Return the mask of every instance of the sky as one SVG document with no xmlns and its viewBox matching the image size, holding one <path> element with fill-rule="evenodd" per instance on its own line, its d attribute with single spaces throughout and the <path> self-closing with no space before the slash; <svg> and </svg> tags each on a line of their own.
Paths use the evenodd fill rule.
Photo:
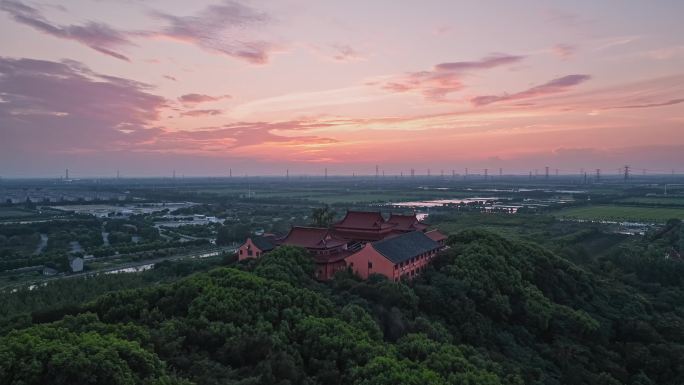
<svg viewBox="0 0 684 385">
<path fill-rule="evenodd" d="M 327 167 L 329 175 L 374 174 L 376 165 L 387 174 L 444 170 L 448 173 L 502 168 L 504 173 L 525 173 L 548 166 L 565 174 L 594 169 L 615 170 L 624 165 L 649 172 L 684 171 L 684 4 L 679 0 L 534 1 L 446 1 L 164 0 L 90 0 L 52 1 L 0 0 L 0 177 L 48 177 L 62 175 L 67 167 L 71 176 L 153 176 L 178 175 L 201 176 L 252 175 L 321 174 Z"/>
</svg>

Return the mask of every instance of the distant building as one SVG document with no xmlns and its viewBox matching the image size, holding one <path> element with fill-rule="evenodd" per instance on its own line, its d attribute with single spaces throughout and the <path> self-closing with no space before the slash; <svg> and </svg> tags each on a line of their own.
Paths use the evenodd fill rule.
<svg viewBox="0 0 684 385">
<path fill-rule="evenodd" d="M 84 268 L 84 259 L 81 257 L 69 257 L 69 265 L 71 272 L 75 273 L 80 272 L 82 272 Z"/>
<path fill-rule="evenodd" d="M 59 271 L 51 267 L 47 267 L 47 266 L 43 268 L 42 273 L 45 276 L 49 276 L 56 275 L 58 272 Z"/>
<path fill-rule="evenodd" d="M 366 279 L 372 274 L 381 274 L 394 281 L 402 279 L 411 279 L 424 270 L 429 262 L 433 259 L 442 246 L 422 232 L 414 231 L 379 241 L 368 243 L 359 251 L 351 255 L 345 259 L 346 264 L 361 277 Z"/>
</svg>

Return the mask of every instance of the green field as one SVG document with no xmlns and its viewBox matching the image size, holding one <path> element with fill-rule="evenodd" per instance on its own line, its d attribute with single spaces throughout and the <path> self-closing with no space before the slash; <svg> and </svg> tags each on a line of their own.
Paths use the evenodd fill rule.
<svg viewBox="0 0 684 385">
<path fill-rule="evenodd" d="M 22 218 L 36 215 L 35 211 L 22 209 L 20 208 L 6 207 L 2 207 L 0 210 L 0 219 Z"/>
<path fill-rule="evenodd" d="M 620 203 L 624 203 L 631 204 L 629 203 L 638 204 L 655 205 L 678 206 L 684 206 L 684 198 L 680 197 L 631 197 L 617 201 Z"/>
<path fill-rule="evenodd" d="M 474 195 L 470 192 L 454 190 L 423 190 L 413 189 L 401 191 L 370 188 L 349 189 L 333 188 L 312 188 L 308 189 L 288 188 L 279 190 L 254 188 L 249 190 L 242 188 L 204 188 L 196 191 L 203 193 L 222 195 L 241 194 L 247 195 L 249 192 L 253 198 L 284 198 L 305 199 L 327 204 L 346 203 L 400 202 L 405 201 L 457 198 L 463 198 Z"/>
<path fill-rule="evenodd" d="M 623 220 L 632 221 L 640 221 L 664 223 L 669 219 L 674 218 L 684 219 L 684 208 L 646 207 L 636 207 L 609 205 L 596 205 L 590 206 L 575 207 L 564 209 L 553 214 L 557 217 L 596 220 L 604 220 L 619 221 Z"/>
</svg>

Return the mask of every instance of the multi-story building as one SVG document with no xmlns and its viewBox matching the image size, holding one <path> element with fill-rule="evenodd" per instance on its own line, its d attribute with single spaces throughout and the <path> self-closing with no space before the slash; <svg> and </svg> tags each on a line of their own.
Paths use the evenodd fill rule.
<svg viewBox="0 0 684 385">
<path fill-rule="evenodd" d="M 437 230 L 427 231 L 427 225 L 418 221 L 415 215 L 405 215 L 393 214 L 386 220 L 380 212 L 348 211 L 342 220 L 333 224 L 330 228 L 302 227 L 298 226 L 292 227 L 289 233 L 281 238 L 272 238 L 254 237 L 248 238 L 238 250 L 238 259 L 257 258 L 280 245 L 290 245 L 305 248 L 311 253 L 316 264 L 315 277 L 320 280 L 330 280 L 335 273 L 348 267 L 364 278 L 374 273 L 382 274 L 393 280 L 405 278 L 410 279 L 423 270 L 428 261 L 432 259 L 438 250 L 445 247 L 446 236 Z"/>
</svg>

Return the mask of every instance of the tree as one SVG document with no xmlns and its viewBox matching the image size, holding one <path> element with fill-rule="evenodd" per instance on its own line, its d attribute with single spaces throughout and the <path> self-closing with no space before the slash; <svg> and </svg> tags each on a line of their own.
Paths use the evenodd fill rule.
<svg viewBox="0 0 684 385">
<path fill-rule="evenodd" d="M 313 208 L 311 216 L 312 221 L 312 225 L 318 227 L 329 227 L 334 219 L 335 214 L 331 209 L 327 205 L 321 208 Z"/>
</svg>

